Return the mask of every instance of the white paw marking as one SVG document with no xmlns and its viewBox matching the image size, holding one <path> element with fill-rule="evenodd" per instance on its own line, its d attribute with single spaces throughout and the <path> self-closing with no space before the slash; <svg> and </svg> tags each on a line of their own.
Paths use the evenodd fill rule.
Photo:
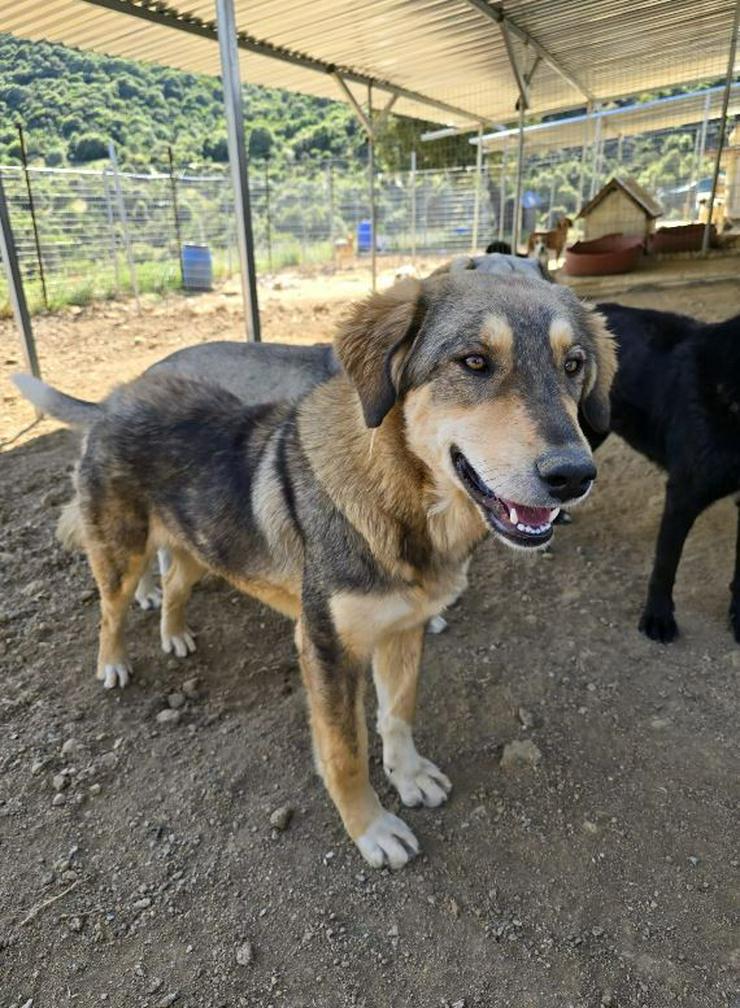
<svg viewBox="0 0 740 1008">
<path fill-rule="evenodd" d="M 419 853 L 419 844 L 411 830 L 401 819 L 390 813 L 384 811 L 371 824 L 365 832 L 356 841 L 357 846 L 365 860 L 374 868 L 381 868 L 388 864 L 394 870 L 402 868 L 415 856 Z"/>
<path fill-rule="evenodd" d="M 107 664 L 98 668 L 97 675 L 97 679 L 101 681 L 105 689 L 113 689 L 117 686 L 124 689 L 129 683 L 131 676 L 131 669 L 129 664 L 124 662 L 113 664 Z"/>
<path fill-rule="evenodd" d="M 195 641 L 191 631 L 186 630 L 179 634 L 162 634 L 162 647 L 164 652 L 168 654 L 173 653 L 176 657 L 183 658 L 196 651 Z"/>
<path fill-rule="evenodd" d="M 448 621 L 440 615 L 435 615 L 427 622 L 426 633 L 436 635 L 443 633 L 448 627 Z"/>
<path fill-rule="evenodd" d="M 423 805 L 427 807 L 437 807 L 446 801 L 452 786 L 451 781 L 436 765 L 429 760 L 417 755 L 413 762 L 392 768 L 384 767 L 387 778 L 397 790 L 404 805 L 412 807 Z"/>
<path fill-rule="evenodd" d="M 140 581 L 135 594 L 136 601 L 142 610 L 147 611 L 160 609 L 162 602 L 162 592 L 160 588 L 152 584 L 146 584 Z"/>
</svg>

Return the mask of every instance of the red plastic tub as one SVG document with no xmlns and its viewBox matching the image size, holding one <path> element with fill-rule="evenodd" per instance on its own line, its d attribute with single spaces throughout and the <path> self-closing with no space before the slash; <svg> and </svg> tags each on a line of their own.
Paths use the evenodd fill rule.
<svg viewBox="0 0 740 1008">
<path fill-rule="evenodd" d="M 661 227 L 650 239 L 650 252 L 657 254 L 663 253 L 701 251 L 705 224 L 690 224 L 675 226 Z M 716 247 L 716 228 L 712 224 L 710 232 L 710 246 Z"/>
<path fill-rule="evenodd" d="M 642 251 L 643 241 L 639 236 L 627 236 L 620 234 L 610 234 L 591 241 L 577 242 L 565 251 L 565 271 L 570 276 L 594 276 L 624 273 L 635 269 Z"/>
</svg>

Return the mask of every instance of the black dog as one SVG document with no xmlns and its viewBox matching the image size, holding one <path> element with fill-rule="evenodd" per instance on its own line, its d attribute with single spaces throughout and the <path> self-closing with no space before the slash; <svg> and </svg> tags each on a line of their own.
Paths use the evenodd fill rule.
<svg viewBox="0 0 740 1008">
<path fill-rule="evenodd" d="M 617 339 L 619 367 L 611 392 L 611 430 L 621 436 L 628 444 L 667 471 L 668 477 L 664 509 L 657 543 L 655 561 L 639 629 L 652 639 L 668 644 L 679 632 L 674 618 L 673 585 L 684 542 L 696 518 L 714 501 L 740 491 L 740 314 L 721 323 L 708 324 L 677 314 L 604 303 L 597 305 Z M 740 511 L 729 615 L 735 639 L 740 644 Z M 580 422 L 594 449 L 608 435 L 594 433 L 583 416 Z"/>
</svg>

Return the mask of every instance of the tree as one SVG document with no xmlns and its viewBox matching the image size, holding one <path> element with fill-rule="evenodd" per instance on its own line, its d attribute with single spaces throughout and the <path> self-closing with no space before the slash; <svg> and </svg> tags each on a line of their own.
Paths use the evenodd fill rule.
<svg viewBox="0 0 740 1008">
<path fill-rule="evenodd" d="M 84 134 L 76 140 L 72 141 L 69 146 L 69 157 L 71 161 L 83 163 L 104 158 L 108 156 L 108 146 L 105 138 L 97 134 Z"/>
</svg>

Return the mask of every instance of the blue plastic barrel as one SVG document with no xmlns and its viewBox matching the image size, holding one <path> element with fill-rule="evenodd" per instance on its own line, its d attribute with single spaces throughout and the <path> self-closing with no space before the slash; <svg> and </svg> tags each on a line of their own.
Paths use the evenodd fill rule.
<svg viewBox="0 0 740 1008">
<path fill-rule="evenodd" d="M 370 219 L 358 221 L 357 228 L 357 249 L 358 253 L 366 253 L 371 250 L 372 238 L 372 223 Z"/>
<path fill-rule="evenodd" d="M 182 248 L 183 285 L 186 290 L 198 290 L 203 291 L 212 289 L 213 273 L 212 257 L 208 245 L 185 243 Z"/>
</svg>

